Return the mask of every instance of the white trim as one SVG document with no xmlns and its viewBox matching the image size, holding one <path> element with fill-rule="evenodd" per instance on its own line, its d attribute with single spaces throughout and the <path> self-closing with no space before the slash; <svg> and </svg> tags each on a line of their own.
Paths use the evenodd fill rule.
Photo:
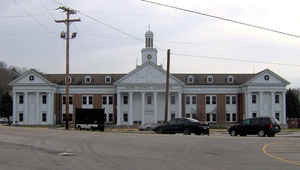
<svg viewBox="0 0 300 170">
<path fill-rule="evenodd" d="M 121 123 L 121 110 L 120 112 L 121 104 L 121 96 L 119 91 L 117 94 L 117 125 L 120 125 Z"/>
<path fill-rule="evenodd" d="M 281 121 L 283 124 L 287 124 L 286 117 L 286 92 L 283 92 L 282 95 L 282 113 L 281 111 L 282 115 L 282 119 Z"/>
<path fill-rule="evenodd" d="M 145 122 L 144 123 L 145 120 L 145 92 L 143 92 L 141 93 L 142 105 L 142 126 Z"/>
<path fill-rule="evenodd" d="M 280 85 L 285 86 L 290 84 L 291 83 L 281 77 L 277 74 L 268 69 L 266 69 L 256 74 L 256 76 L 255 76 L 243 84 L 241 85 L 266 85 L 265 83 L 253 83 L 253 81 L 254 81 L 259 77 L 266 74 L 274 76 L 276 78 L 281 81 Z M 270 83 L 267 83 L 267 87 L 268 86 L 270 86 Z M 278 83 L 274 83 L 276 84 L 272 83 L 275 85 L 279 85 Z"/>
<path fill-rule="evenodd" d="M 16 122 L 16 113 L 17 115 L 16 108 L 17 98 L 16 91 L 13 90 L 13 124 L 17 123 Z"/>
<path fill-rule="evenodd" d="M 154 94 L 154 123 L 157 123 L 158 122 L 158 118 L 157 105 L 157 92 L 154 92 L 153 96 Z"/>
<path fill-rule="evenodd" d="M 130 125 L 133 125 L 133 94 L 131 91 L 129 94 L 129 107 L 128 120 L 130 121 L 128 121 Z"/>
<path fill-rule="evenodd" d="M 177 111 L 178 115 L 178 118 L 181 118 L 182 116 L 182 93 L 180 92 L 178 92 L 178 113 Z"/>
<path fill-rule="evenodd" d="M 31 69 L 19 76 L 8 84 L 10 86 L 17 86 L 28 85 L 32 86 L 39 85 L 56 86 L 56 84 L 52 83 L 45 78 L 39 73 L 35 70 L 33 69 Z M 27 76 L 29 75 L 31 74 L 39 78 L 45 82 L 45 84 L 39 84 L 41 83 L 34 84 L 36 83 L 32 83 L 26 84 L 28 83 L 17 84 L 18 81 L 21 80 Z"/>
</svg>

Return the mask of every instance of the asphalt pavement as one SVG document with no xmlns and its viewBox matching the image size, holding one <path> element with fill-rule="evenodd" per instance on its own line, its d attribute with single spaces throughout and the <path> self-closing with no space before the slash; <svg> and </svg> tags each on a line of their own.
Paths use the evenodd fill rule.
<svg viewBox="0 0 300 170">
<path fill-rule="evenodd" d="M 59 129 L 14 127 L 0 126 L 0 169 L 7 170 L 87 170 L 91 169 L 112 170 L 151 170 L 155 169 L 164 170 L 239 170 L 254 170 L 252 169 L 271 170 L 294 170 L 300 168 L 300 151 L 299 146 L 300 134 L 296 133 L 285 135 L 280 135 L 272 138 L 266 137 L 249 136 L 245 137 L 232 137 L 227 134 L 213 134 L 209 136 L 184 135 L 180 134 L 172 135 L 148 134 L 105 132 L 77 131 L 73 130 L 68 131 Z"/>
</svg>

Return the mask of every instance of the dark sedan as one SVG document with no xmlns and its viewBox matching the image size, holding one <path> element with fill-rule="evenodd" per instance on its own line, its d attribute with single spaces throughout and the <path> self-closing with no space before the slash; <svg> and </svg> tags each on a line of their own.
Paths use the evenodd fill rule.
<svg viewBox="0 0 300 170">
<path fill-rule="evenodd" d="M 154 132 L 159 133 L 166 133 L 171 134 L 180 133 L 184 133 L 185 135 L 189 135 L 192 133 L 199 135 L 204 134 L 209 135 L 209 126 L 207 123 L 203 123 L 197 120 L 189 118 L 176 118 L 164 124 L 158 126 L 153 129 Z"/>
</svg>

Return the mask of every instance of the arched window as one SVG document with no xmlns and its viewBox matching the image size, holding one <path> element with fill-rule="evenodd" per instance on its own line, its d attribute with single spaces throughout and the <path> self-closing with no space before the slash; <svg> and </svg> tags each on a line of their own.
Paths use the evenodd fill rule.
<svg viewBox="0 0 300 170">
<path fill-rule="evenodd" d="M 211 83 L 210 84 L 214 82 L 214 79 L 212 75 L 208 75 L 210 76 L 207 76 L 207 83 Z"/>
<path fill-rule="evenodd" d="M 234 80 L 233 75 L 232 77 L 231 75 L 227 77 L 227 83 L 231 83 L 230 84 L 234 82 Z"/>
<path fill-rule="evenodd" d="M 105 84 L 111 84 L 111 76 L 105 76 Z"/>
<path fill-rule="evenodd" d="M 190 75 L 187 77 L 187 83 L 190 84 L 194 83 L 194 76 Z"/>
<path fill-rule="evenodd" d="M 91 76 L 87 75 L 87 77 L 86 75 L 84 79 L 85 83 L 85 84 L 89 84 L 93 81 L 92 80 Z"/>
</svg>

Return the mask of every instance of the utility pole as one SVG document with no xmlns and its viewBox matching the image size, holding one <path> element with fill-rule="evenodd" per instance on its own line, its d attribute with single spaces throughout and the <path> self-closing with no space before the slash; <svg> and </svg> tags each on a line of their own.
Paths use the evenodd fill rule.
<svg viewBox="0 0 300 170">
<path fill-rule="evenodd" d="M 170 49 L 168 49 L 167 52 L 167 68 L 166 81 L 166 85 L 165 100 L 165 122 L 167 122 L 168 118 L 168 105 L 169 101 L 168 103 L 169 93 L 169 75 L 170 59 Z"/>
<path fill-rule="evenodd" d="M 56 23 L 65 23 L 66 25 L 66 33 L 63 31 L 60 36 L 64 39 L 66 40 L 66 68 L 65 87 L 66 95 L 65 114 L 66 114 L 65 121 L 65 129 L 68 130 L 69 128 L 69 88 L 70 84 L 69 65 L 69 41 L 70 37 L 69 28 L 71 23 L 74 22 L 80 22 L 80 19 L 70 19 L 70 15 L 72 14 L 76 14 L 76 11 L 72 9 L 62 6 L 58 8 L 57 9 L 57 10 L 61 10 L 64 12 L 66 12 L 66 17 L 68 17 L 64 20 L 55 20 Z M 77 34 L 75 31 L 74 33 L 72 33 L 71 39 L 75 38 Z"/>
</svg>

